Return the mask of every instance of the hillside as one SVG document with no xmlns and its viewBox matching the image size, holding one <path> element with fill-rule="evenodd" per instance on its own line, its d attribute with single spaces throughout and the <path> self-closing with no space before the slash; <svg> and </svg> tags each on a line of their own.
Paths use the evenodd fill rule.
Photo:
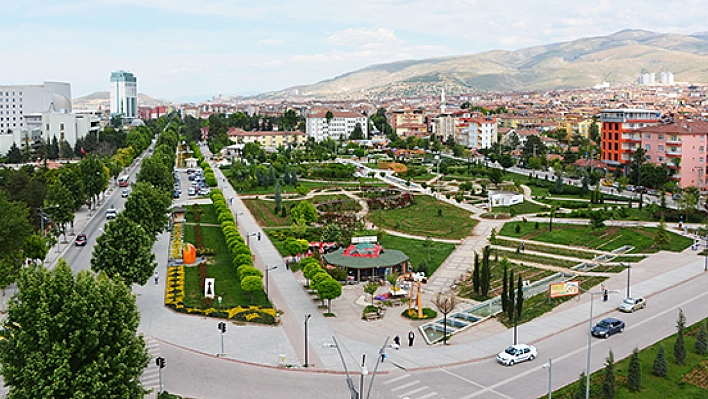
<svg viewBox="0 0 708 399">
<path fill-rule="evenodd" d="M 667 34 L 638 30 L 625 30 L 606 36 L 592 37 L 511 51 L 495 50 L 472 55 L 418 60 L 408 60 L 371 66 L 311 85 L 291 87 L 280 91 L 261 94 L 260 98 L 284 97 L 288 92 L 298 92 L 300 96 L 338 99 L 372 97 L 438 95 L 442 86 L 449 94 L 466 93 L 478 90 L 493 91 L 552 89 L 592 86 L 601 82 L 620 83 L 635 82 L 641 72 L 656 72 L 669 71 L 674 73 L 676 81 L 685 81 L 693 83 L 708 83 L 708 32 L 691 35 Z"/>
<path fill-rule="evenodd" d="M 85 96 L 76 98 L 72 101 L 74 109 L 97 109 L 99 106 L 103 109 L 110 108 L 110 92 L 106 91 L 99 91 Z M 169 101 L 154 98 L 142 93 L 138 93 L 138 106 L 146 106 L 153 107 L 157 105 L 162 105 L 169 104 Z"/>
</svg>

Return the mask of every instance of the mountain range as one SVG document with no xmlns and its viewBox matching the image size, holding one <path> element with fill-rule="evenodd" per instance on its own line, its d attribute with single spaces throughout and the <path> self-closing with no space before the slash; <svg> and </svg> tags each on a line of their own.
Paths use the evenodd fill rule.
<svg viewBox="0 0 708 399">
<path fill-rule="evenodd" d="M 450 95 L 480 91 L 544 90 L 592 86 L 604 82 L 612 84 L 635 82 L 641 73 L 654 72 L 658 75 L 661 71 L 674 72 L 676 82 L 708 83 L 708 32 L 689 35 L 659 33 L 642 30 L 625 30 L 606 36 L 591 37 L 510 51 L 494 50 L 471 55 L 401 61 L 371 66 L 310 85 L 292 87 L 279 91 L 260 94 L 254 98 L 303 97 L 337 99 L 350 99 L 438 95 L 443 86 Z"/>
<path fill-rule="evenodd" d="M 103 109 L 110 108 L 110 92 L 106 91 L 98 91 L 100 92 L 95 92 L 88 95 L 72 99 L 72 105 L 74 109 L 97 109 L 100 107 Z M 163 105 L 170 104 L 170 102 L 166 100 L 156 99 L 147 95 L 142 93 L 138 93 L 138 104 L 141 106 L 148 106 L 153 107 L 157 105 Z"/>
</svg>

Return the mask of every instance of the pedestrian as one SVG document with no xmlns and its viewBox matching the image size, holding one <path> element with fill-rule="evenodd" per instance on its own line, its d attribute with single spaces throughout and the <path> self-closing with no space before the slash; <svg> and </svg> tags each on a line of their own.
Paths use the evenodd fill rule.
<svg viewBox="0 0 708 399">
<path fill-rule="evenodd" d="M 521 248 L 522 252 L 525 251 L 525 246 L 523 242 L 521 244 Z"/>
<path fill-rule="evenodd" d="M 411 329 L 408 334 L 409 347 L 412 347 L 414 342 L 415 335 L 413 331 Z"/>
<path fill-rule="evenodd" d="M 603 301 L 606 302 L 607 302 L 608 298 L 608 290 L 605 289 L 603 293 Z"/>
<path fill-rule="evenodd" d="M 384 362 L 386 358 L 385 349 L 382 347 L 379 352 L 380 354 L 382 364 Z"/>
<path fill-rule="evenodd" d="M 154 277 L 155 285 L 157 285 L 158 284 L 159 276 L 158 272 L 156 271 L 155 270 Z"/>
<path fill-rule="evenodd" d="M 395 345 L 395 349 L 399 349 L 400 347 L 400 336 L 398 335 L 396 335 L 393 340 Z"/>
</svg>

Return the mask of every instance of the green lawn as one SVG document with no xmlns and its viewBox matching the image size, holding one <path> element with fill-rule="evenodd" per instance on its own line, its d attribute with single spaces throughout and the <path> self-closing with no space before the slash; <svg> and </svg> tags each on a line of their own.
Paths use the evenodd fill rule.
<svg viewBox="0 0 708 399">
<path fill-rule="evenodd" d="M 492 208 L 492 213 L 505 213 L 513 215 L 522 214 L 534 214 L 547 211 L 549 210 L 549 208 L 533 203 L 524 201 L 526 202 L 510 206 L 498 206 Z"/>
<path fill-rule="evenodd" d="M 511 260 L 522 262 L 529 262 L 544 265 L 561 267 L 566 268 L 570 268 L 579 264 L 579 261 L 561 259 L 525 252 L 520 252 L 518 253 L 514 250 L 499 250 L 499 255 L 500 257 L 504 256 Z"/>
<path fill-rule="evenodd" d="M 473 282 L 471 276 L 458 286 L 458 295 L 476 300 L 484 300 L 501 295 L 503 283 L 503 266 L 494 261 L 495 256 L 493 250 L 490 259 L 490 268 L 491 272 L 490 287 L 490 291 L 488 297 L 483 297 L 473 293 Z M 509 275 L 513 269 L 515 277 L 515 285 L 519 275 L 521 275 L 523 280 L 529 280 L 533 282 L 537 281 L 556 273 L 554 272 L 523 265 L 522 263 L 511 261 L 511 266 L 508 270 Z M 503 250 L 498 252 L 498 260 L 502 261 L 504 253 Z M 472 263 L 469 268 L 473 268 L 474 264 Z M 481 253 L 480 255 L 480 268 L 481 266 Z"/>
<path fill-rule="evenodd" d="M 549 231 L 549 223 L 539 223 L 539 229 L 535 230 L 535 223 L 509 222 L 500 230 L 500 235 L 563 245 L 582 247 L 605 251 L 611 251 L 626 245 L 631 245 L 636 248 L 630 253 L 655 253 L 660 249 L 654 245 L 654 236 L 657 228 L 647 227 L 606 227 L 598 229 L 593 229 L 588 226 L 553 223 L 553 231 Z M 690 239 L 673 233 L 669 233 L 670 241 L 665 250 L 677 252 L 684 250 L 694 242 Z M 521 226 L 520 232 L 516 233 L 515 228 L 516 224 Z"/>
<path fill-rule="evenodd" d="M 208 276 L 215 279 L 215 294 L 223 298 L 222 307 L 227 308 L 251 305 L 249 294 L 240 288 L 240 282 L 237 277 L 236 270 L 232 264 L 230 254 L 220 227 L 201 226 L 205 247 L 215 249 L 216 255 L 209 260 L 207 268 Z M 199 285 L 199 270 L 197 266 L 185 267 L 185 307 L 192 308 L 202 308 L 202 289 Z M 266 299 L 264 290 L 253 294 L 253 305 L 270 306 Z M 195 243 L 194 225 L 185 225 L 185 242 Z"/>
<path fill-rule="evenodd" d="M 414 204 L 406 208 L 370 212 L 367 219 L 379 227 L 417 236 L 451 239 L 458 239 L 466 237 L 470 234 L 476 222 L 470 217 L 471 213 L 443 202 L 439 202 L 430 196 L 416 195 Z M 438 217 L 438 209 L 443 213 Z"/>
<path fill-rule="evenodd" d="M 218 224 L 218 220 L 213 206 L 212 204 L 194 204 L 196 205 L 189 206 L 189 210 L 186 214 L 186 220 L 189 224 L 195 222 L 194 210 L 196 206 L 201 210 L 200 217 L 200 223 L 205 224 Z"/>
<path fill-rule="evenodd" d="M 380 243 L 385 248 L 395 249 L 403 251 L 410 259 L 411 264 L 417 266 L 424 260 L 428 266 L 426 274 L 430 277 L 437 269 L 453 251 L 456 246 L 452 244 L 430 241 L 430 247 L 426 247 L 428 241 L 411 239 L 390 235 L 383 236 Z M 428 249 L 431 256 L 428 259 Z"/>
<path fill-rule="evenodd" d="M 255 200 L 247 199 L 243 201 L 251 214 L 256 220 L 261 227 L 273 227 L 288 226 L 290 223 L 289 213 L 286 213 L 286 217 L 282 217 L 280 213 L 275 214 L 274 212 L 275 202 L 257 199 Z M 288 210 L 290 205 L 298 201 L 283 201 L 282 203 Z"/>
<path fill-rule="evenodd" d="M 351 180 L 319 181 L 299 180 L 297 185 L 303 186 L 311 190 L 323 188 L 332 188 L 341 187 L 345 188 L 358 187 L 359 185 L 382 186 L 386 186 L 386 184 L 377 179 L 366 178 L 352 179 Z M 244 190 L 239 192 L 240 195 L 273 195 L 275 190 L 275 185 L 267 187 L 253 187 L 248 190 Z M 292 185 L 283 185 L 281 188 L 281 194 L 291 194 L 296 193 L 296 187 Z"/>
<path fill-rule="evenodd" d="M 641 390 L 636 392 L 629 390 L 626 383 L 628 373 L 629 357 L 615 362 L 616 399 L 691 399 L 708 398 L 708 357 L 696 354 L 694 348 L 698 322 L 694 326 L 687 328 L 684 338 L 687 353 L 685 365 L 678 365 L 674 362 L 673 349 L 676 338 L 676 334 L 640 351 L 639 355 L 641 364 Z M 668 367 L 668 373 L 666 377 L 657 377 L 652 374 L 652 366 L 660 345 L 664 345 Z M 600 369 L 591 375 L 591 398 L 596 399 L 603 398 L 601 386 L 604 378 L 604 369 Z M 578 386 L 577 381 L 553 392 L 553 397 L 557 399 L 573 399 Z M 547 398 L 544 394 L 540 399 Z"/>
</svg>

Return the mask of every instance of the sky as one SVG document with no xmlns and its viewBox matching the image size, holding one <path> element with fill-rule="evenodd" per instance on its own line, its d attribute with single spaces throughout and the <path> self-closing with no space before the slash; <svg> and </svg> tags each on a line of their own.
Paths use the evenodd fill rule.
<svg viewBox="0 0 708 399">
<path fill-rule="evenodd" d="M 44 80 L 70 82 L 74 98 L 98 91 L 108 91 L 110 71 L 122 69 L 136 74 L 139 92 L 161 99 L 198 101 L 216 95 L 248 95 L 318 82 L 371 65 L 401 60 L 473 54 L 490 50 L 511 50 L 586 37 L 607 35 L 625 29 L 642 29 L 656 32 L 689 34 L 708 31 L 708 0 L 621 0 L 507 0 L 289 0 L 0 0 L 0 84 L 41 84 Z"/>
</svg>

